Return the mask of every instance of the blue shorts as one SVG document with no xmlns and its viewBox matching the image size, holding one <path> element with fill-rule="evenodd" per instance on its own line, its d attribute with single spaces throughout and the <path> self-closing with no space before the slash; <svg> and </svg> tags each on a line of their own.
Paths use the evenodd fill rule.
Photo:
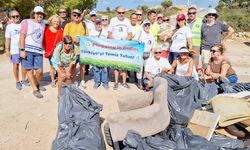
<svg viewBox="0 0 250 150">
<path fill-rule="evenodd" d="M 42 69 L 43 67 L 43 56 L 44 55 L 31 52 L 27 52 L 26 50 L 26 58 L 24 59 L 22 59 L 22 64 L 25 70 L 26 69 Z"/>
<path fill-rule="evenodd" d="M 228 79 L 230 83 L 237 83 L 238 79 L 238 77 L 234 74 L 227 77 L 227 79 Z"/>
<path fill-rule="evenodd" d="M 80 65 L 80 55 L 78 55 L 76 56 L 76 60 L 75 64 L 77 65 L 78 62 Z"/>
<path fill-rule="evenodd" d="M 13 56 L 12 54 L 10 58 L 11 62 L 11 63 L 15 64 L 19 64 L 21 61 L 21 59 L 20 54 L 13 54 Z"/>
</svg>

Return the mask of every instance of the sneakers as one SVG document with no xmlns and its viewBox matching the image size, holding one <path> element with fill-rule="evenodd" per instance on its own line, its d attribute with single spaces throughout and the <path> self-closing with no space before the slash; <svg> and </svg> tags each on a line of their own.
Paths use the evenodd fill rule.
<svg viewBox="0 0 250 150">
<path fill-rule="evenodd" d="M 108 84 L 102 84 L 103 87 L 108 90 L 109 88 Z"/>
<path fill-rule="evenodd" d="M 16 88 L 17 90 L 21 90 L 22 88 L 22 84 L 20 82 L 16 82 Z"/>
<path fill-rule="evenodd" d="M 87 87 L 85 81 L 82 80 L 80 84 L 85 90 Z"/>
<path fill-rule="evenodd" d="M 39 99 L 43 98 L 43 96 L 40 92 L 39 90 L 35 90 L 37 91 L 33 91 L 33 95 L 37 98 Z"/>
<path fill-rule="evenodd" d="M 117 90 L 119 85 L 118 83 L 114 83 L 113 90 Z"/>
<path fill-rule="evenodd" d="M 97 89 L 100 85 L 101 84 L 95 83 L 93 87 L 95 89 Z"/>
<path fill-rule="evenodd" d="M 126 83 L 122 83 L 121 85 L 125 88 L 129 89 L 131 87 Z"/>
<path fill-rule="evenodd" d="M 45 90 L 47 89 L 42 86 L 38 85 L 38 90 L 41 91 L 47 91 Z"/>
<path fill-rule="evenodd" d="M 26 86 L 30 86 L 30 84 L 28 80 L 26 79 L 27 80 L 23 80 L 22 79 L 21 84 Z"/>
</svg>

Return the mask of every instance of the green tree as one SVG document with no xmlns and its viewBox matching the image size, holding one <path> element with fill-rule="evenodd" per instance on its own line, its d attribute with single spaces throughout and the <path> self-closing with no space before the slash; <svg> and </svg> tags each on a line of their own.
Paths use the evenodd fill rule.
<svg viewBox="0 0 250 150">
<path fill-rule="evenodd" d="M 141 5 L 140 8 L 143 12 L 147 12 L 149 9 L 150 8 L 146 5 Z"/>
<path fill-rule="evenodd" d="M 166 9 L 173 5 L 172 0 L 163 0 L 165 1 L 161 2 L 161 6 L 165 9 Z"/>
</svg>

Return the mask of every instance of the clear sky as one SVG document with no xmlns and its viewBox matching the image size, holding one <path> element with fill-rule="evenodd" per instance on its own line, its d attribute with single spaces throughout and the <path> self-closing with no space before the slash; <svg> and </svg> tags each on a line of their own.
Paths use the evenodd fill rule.
<svg viewBox="0 0 250 150">
<path fill-rule="evenodd" d="M 97 6 L 96 10 L 104 10 L 108 7 L 111 7 L 109 8 L 113 9 L 118 6 L 122 5 L 123 6 L 127 9 L 133 9 L 137 8 L 138 5 L 147 5 L 150 7 L 154 6 L 159 5 L 161 4 L 162 0 L 99 0 L 98 4 L 97 2 Z M 208 8 L 209 4 L 210 5 L 213 7 L 215 7 L 218 3 L 219 0 L 188 0 L 190 1 L 190 5 L 196 5 L 197 7 Z M 174 5 L 185 5 L 187 4 L 187 0 L 172 0 Z"/>
</svg>

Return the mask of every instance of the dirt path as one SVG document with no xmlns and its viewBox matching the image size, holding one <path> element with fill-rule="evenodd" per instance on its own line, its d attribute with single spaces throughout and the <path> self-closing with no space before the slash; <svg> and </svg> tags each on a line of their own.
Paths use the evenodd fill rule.
<svg viewBox="0 0 250 150">
<path fill-rule="evenodd" d="M 15 90 L 15 83 L 12 75 L 11 68 L 12 67 L 5 55 L 0 55 L 0 86 L 2 87 L 0 91 L 0 150 L 47 150 L 51 148 L 51 144 L 56 135 L 57 125 L 57 102 L 56 95 L 57 90 L 50 87 L 49 83 L 43 82 L 46 84 L 47 91 L 42 93 L 46 96 L 42 100 L 38 100 L 32 95 L 32 91 L 30 87 L 25 87 L 20 91 Z M 108 113 L 118 111 L 118 109 L 116 101 L 119 96 L 141 92 L 136 87 L 133 83 L 130 84 L 131 88 L 130 90 L 120 88 L 116 92 L 111 89 L 107 90 L 101 87 L 95 91 L 92 87 L 93 85 L 93 80 L 89 80 L 87 83 L 88 88 L 85 91 L 99 103 L 103 104 L 104 108 L 101 113 L 101 117 L 105 118 Z M 228 48 L 227 54 L 240 77 L 240 81 L 250 82 L 250 65 L 249 61 L 250 57 L 250 47 L 240 42 L 230 41 L 226 43 Z M 48 63 L 47 60 L 44 61 L 45 67 L 44 71 L 45 81 L 48 77 Z M 111 82 L 109 87 L 113 87 L 113 82 Z M 108 149 L 112 149 L 109 146 Z"/>
</svg>

